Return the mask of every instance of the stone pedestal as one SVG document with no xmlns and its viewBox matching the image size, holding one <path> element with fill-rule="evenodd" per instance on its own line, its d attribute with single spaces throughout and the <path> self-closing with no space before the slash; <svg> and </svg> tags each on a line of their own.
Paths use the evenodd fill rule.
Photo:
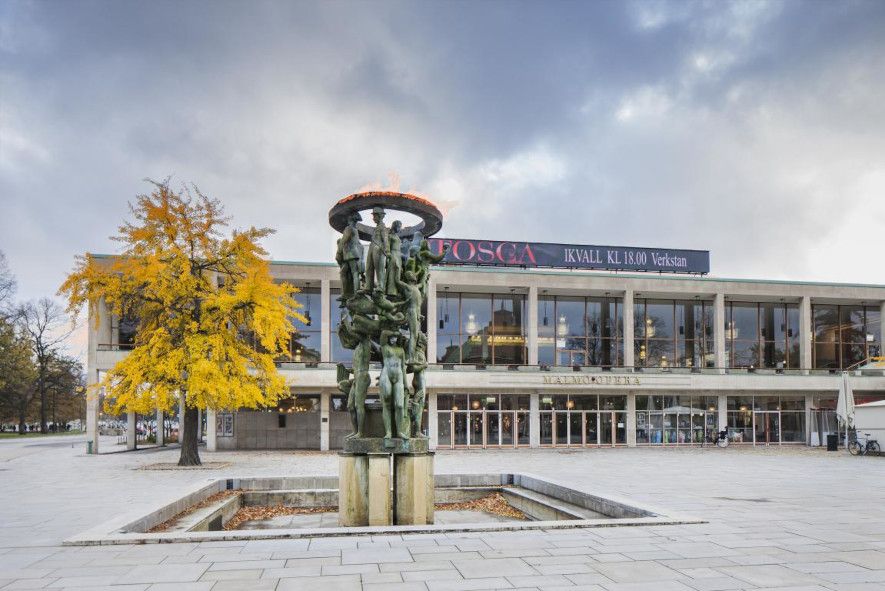
<svg viewBox="0 0 885 591">
<path fill-rule="evenodd" d="M 414 447 L 423 448 L 423 452 L 394 452 L 378 449 L 382 439 L 368 438 L 373 441 L 358 440 L 350 447 L 367 451 L 347 451 L 339 453 L 339 526 L 415 525 L 432 524 L 434 512 L 434 482 L 433 453 L 426 451 L 427 440 L 396 440 L 395 449 L 410 448 L 410 442 L 420 442 Z"/>
<path fill-rule="evenodd" d="M 431 451 L 425 453 L 399 454 L 394 456 L 395 488 L 395 510 L 394 523 L 398 525 L 425 525 L 434 523 L 434 472 L 433 465 L 434 455 Z"/>
<path fill-rule="evenodd" d="M 391 525 L 392 496 L 391 491 L 391 468 L 390 455 L 385 453 L 367 454 L 369 471 L 368 482 L 368 526 Z"/>
<path fill-rule="evenodd" d="M 363 526 L 369 524 L 369 509 L 368 505 L 369 493 L 368 485 L 369 479 L 369 465 L 368 456 L 364 454 L 357 454 L 339 453 L 339 526 Z"/>
</svg>

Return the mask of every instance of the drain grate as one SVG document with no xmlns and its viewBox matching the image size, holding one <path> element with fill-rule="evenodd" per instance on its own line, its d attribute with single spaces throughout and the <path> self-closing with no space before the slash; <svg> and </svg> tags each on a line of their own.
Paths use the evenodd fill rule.
<svg viewBox="0 0 885 591">
<path fill-rule="evenodd" d="M 768 499 L 764 498 L 747 498 L 727 497 L 724 496 L 720 497 L 713 497 L 720 500 L 735 501 L 751 502 L 756 503 L 765 503 L 772 502 Z"/>
</svg>

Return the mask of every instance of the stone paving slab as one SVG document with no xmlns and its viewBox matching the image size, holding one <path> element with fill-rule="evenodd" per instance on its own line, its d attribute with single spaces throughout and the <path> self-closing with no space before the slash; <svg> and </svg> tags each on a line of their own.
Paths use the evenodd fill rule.
<svg viewBox="0 0 885 591">
<path fill-rule="evenodd" d="M 116 516 L 174 500 L 183 491 L 223 477 L 263 477 L 279 475 L 335 475 L 337 467 L 334 453 L 246 452 L 205 454 L 208 461 L 230 464 L 221 471 L 138 471 L 144 464 L 174 461 L 175 451 L 160 450 L 92 457 L 75 447 L 39 446 L 21 452 L 3 440 L 4 487 L 0 491 L 0 590 L 23 588 L 161 591 L 307 590 L 338 589 L 382 590 L 511 589 L 618 591 L 885 591 L 885 458 L 858 458 L 815 450 L 599 449 L 563 454 L 555 450 L 439 452 L 435 463 L 439 473 L 500 472 L 531 472 L 587 492 L 614 495 L 708 520 L 705 524 L 581 530 L 349 536 L 327 539 L 231 541 L 100 547 L 62 547 L 60 541 Z M 845 490 L 865 490 L 862 505 Z"/>
</svg>

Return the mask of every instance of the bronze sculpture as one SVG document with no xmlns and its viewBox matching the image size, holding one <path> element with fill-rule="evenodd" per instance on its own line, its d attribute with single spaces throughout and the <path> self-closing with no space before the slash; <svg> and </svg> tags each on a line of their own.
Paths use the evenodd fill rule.
<svg viewBox="0 0 885 591">
<path fill-rule="evenodd" d="M 421 328 L 421 311 L 426 298 L 430 266 L 441 261 L 448 249 L 437 255 L 431 252 L 422 230 L 438 228 L 441 224 L 441 216 L 435 208 L 428 215 L 428 203 L 420 200 L 418 213 L 423 219 L 421 224 L 404 229 L 400 220 L 394 220 L 389 228 L 384 225 L 385 211 L 376 198 L 372 208 L 373 227 L 360 223 L 362 218 L 350 200 L 360 201 L 367 194 L 359 194 L 343 199 L 330 214 L 330 222 L 342 232 L 336 254 L 342 285 L 340 304 L 342 308 L 338 334 L 342 346 L 353 351 L 351 368 L 338 364 L 338 389 L 347 396 L 347 408 L 351 418 L 352 432 L 345 440 L 352 441 L 364 438 L 372 431 L 367 425 L 366 397 L 371 384 L 370 367 L 373 360 L 382 362 L 378 378 L 384 441 L 424 439 L 422 420 L 426 400 L 427 338 Z M 414 213 L 408 204 L 396 208 Z M 369 240 L 368 250 L 364 250 L 361 240 Z"/>
</svg>

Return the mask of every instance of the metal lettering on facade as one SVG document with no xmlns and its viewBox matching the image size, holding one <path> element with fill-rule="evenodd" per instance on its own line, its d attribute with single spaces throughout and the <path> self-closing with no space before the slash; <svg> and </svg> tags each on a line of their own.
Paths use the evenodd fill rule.
<svg viewBox="0 0 885 591">
<path fill-rule="evenodd" d="M 635 376 L 601 376 L 579 375 L 551 375 L 549 376 L 542 376 L 543 384 L 558 385 L 618 385 L 625 386 L 640 385 L 640 378 Z"/>
<path fill-rule="evenodd" d="M 440 264 L 463 265 L 497 265 L 501 266 L 565 268 L 706 274 L 710 271 L 709 251 L 585 245 L 496 241 L 449 238 L 432 238 L 428 240 L 431 251 L 436 254 L 442 253 L 444 246 L 448 244 L 449 250 Z"/>
</svg>

